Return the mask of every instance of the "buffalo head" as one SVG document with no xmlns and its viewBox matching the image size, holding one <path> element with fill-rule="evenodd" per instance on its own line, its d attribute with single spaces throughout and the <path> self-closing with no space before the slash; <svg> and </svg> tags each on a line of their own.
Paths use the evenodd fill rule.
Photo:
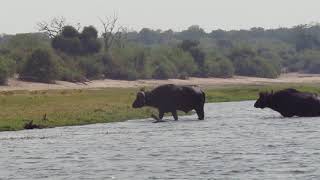
<svg viewBox="0 0 320 180">
<path fill-rule="evenodd" d="M 144 106 L 146 101 L 146 96 L 144 91 L 139 91 L 136 96 L 136 98 L 132 105 L 133 108 L 140 108 Z"/>
<path fill-rule="evenodd" d="M 265 93 L 260 92 L 262 93 L 259 93 L 259 97 L 257 101 L 255 102 L 254 107 L 256 108 L 260 108 L 262 109 L 268 107 L 270 104 L 270 97 L 272 96 L 273 92 L 269 93 L 265 92 Z"/>
</svg>

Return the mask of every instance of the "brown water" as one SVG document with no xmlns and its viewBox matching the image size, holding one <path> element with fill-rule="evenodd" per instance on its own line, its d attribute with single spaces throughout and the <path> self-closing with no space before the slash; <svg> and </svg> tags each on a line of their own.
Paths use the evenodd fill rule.
<svg viewBox="0 0 320 180">
<path fill-rule="evenodd" d="M 195 120 L 195 116 L 181 117 L 179 122 L 170 121 L 163 123 L 152 124 L 150 119 L 144 120 L 134 120 L 126 122 L 48 129 L 0 133 L 0 179 L 128 179 L 132 180 L 153 179 L 271 179 L 320 179 L 320 118 L 281 118 L 278 113 L 267 110 L 253 109 L 253 102 L 233 102 L 229 103 L 206 104 L 206 120 L 202 121 Z"/>
</svg>

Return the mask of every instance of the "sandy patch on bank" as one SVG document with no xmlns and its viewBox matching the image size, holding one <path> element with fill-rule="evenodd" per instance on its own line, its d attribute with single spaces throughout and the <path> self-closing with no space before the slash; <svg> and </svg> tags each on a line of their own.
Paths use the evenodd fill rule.
<svg viewBox="0 0 320 180">
<path fill-rule="evenodd" d="M 83 83 L 73 83 L 62 81 L 57 81 L 56 84 L 51 84 L 28 82 L 22 81 L 15 79 L 10 79 L 7 86 L 0 86 L 0 91 L 25 90 L 37 90 L 60 89 L 93 89 L 98 88 L 119 87 L 123 88 L 132 87 L 155 86 L 168 83 L 184 85 L 214 86 L 233 85 L 255 85 L 273 83 L 275 84 L 280 83 L 320 83 L 320 74 L 305 74 L 290 73 L 281 75 L 278 79 L 258 78 L 254 77 L 234 76 L 233 78 L 223 79 L 225 78 L 191 78 L 187 80 L 174 79 L 164 80 L 139 80 L 133 81 L 113 80 L 109 79 L 99 80 L 94 80 L 89 82 Z"/>
</svg>

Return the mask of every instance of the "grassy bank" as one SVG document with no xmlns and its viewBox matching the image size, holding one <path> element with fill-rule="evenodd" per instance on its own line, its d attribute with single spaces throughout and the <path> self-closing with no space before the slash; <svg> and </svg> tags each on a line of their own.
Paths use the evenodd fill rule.
<svg viewBox="0 0 320 180">
<path fill-rule="evenodd" d="M 77 125 L 121 121 L 131 119 L 149 117 L 154 110 L 149 108 L 145 108 L 137 110 L 131 108 L 131 104 L 135 97 L 137 89 L 131 88 L 109 88 L 98 90 L 59 90 L 37 91 L 18 91 L 0 92 L 0 131 L 15 130 L 19 130 L 23 129 L 25 124 L 33 119 L 33 123 L 45 127 L 51 127 Z M 313 84 L 283 84 L 281 85 L 261 85 L 239 86 L 213 87 L 209 87 L 205 88 L 207 96 L 207 102 L 220 102 L 233 101 L 252 100 L 256 98 L 259 91 L 282 89 L 288 87 L 293 87 L 304 91 L 315 92 L 320 92 L 320 86 Z"/>
</svg>

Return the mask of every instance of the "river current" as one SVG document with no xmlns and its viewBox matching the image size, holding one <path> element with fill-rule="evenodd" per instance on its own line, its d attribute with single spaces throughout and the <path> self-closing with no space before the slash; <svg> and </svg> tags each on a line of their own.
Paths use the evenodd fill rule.
<svg viewBox="0 0 320 180">
<path fill-rule="evenodd" d="M 171 116 L 165 118 L 167 122 L 153 124 L 151 119 L 133 120 L 124 122 L 34 130 L 28 130 L 13 132 L 0 132 L 0 179 L 117 179 L 135 180 L 154 179 L 257 179 L 320 179 L 320 118 L 283 118 L 276 112 L 269 110 L 254 109 L 252 100 L 244 102 L 237 102 L 206 104 L 205 108 L 206 116 L 204 121 L 197 120 L 195 115 L 189 116 L 180 116 L 180 121 L 173 121 Z"/>
</svg>

